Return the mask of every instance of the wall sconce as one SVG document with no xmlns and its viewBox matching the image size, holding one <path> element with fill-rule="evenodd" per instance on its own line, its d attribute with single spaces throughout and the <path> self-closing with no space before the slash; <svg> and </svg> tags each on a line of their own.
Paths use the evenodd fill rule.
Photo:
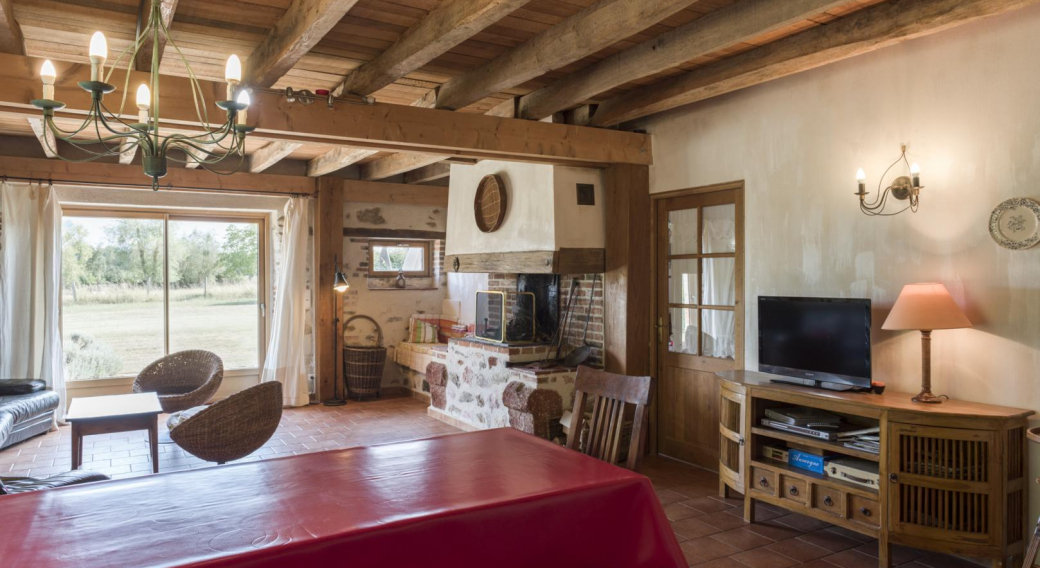
<svg viewBox="0 0 1040 568">
<path fill-rule="evenodd" d="M 900 157 L 887 168 L 878 183 L 878 195 L 872 203 L 867 203 L 864 197 L 870 193 L 865 191 L 866 174 L 862 168 L 858 169 L 856 176 L 857 184 L 857 190 L 856 194 L 859 198 L 861 211 L 868 216 L 893 216 L 908 210 L 916 213 L 919 203 L 919 192 L 923 187 L 920 182 L 920 167 L 917 163 L 909 164 L 906 155 L 906 145 L 902 144 Z M 901 162 L 906 166 L 909 175 L 899 176 L 887 187 L 882 191 L 881 187 L 885 178 L 893 168 Z M 885 212 L 890 197 L 902 201 L 908 201 L 906 206 L 894 212 Z"/>
</svg>

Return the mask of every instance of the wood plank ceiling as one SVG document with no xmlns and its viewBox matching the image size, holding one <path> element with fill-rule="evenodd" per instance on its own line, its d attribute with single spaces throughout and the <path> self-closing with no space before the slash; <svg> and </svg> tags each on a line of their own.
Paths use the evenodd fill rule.
<svg viewBox="0 0 1040 568">
<path fill-rule="evenodd" d="M 164 74 L 185 76 L 178 48 L 200 78 L 222 81 L 224 61 L 233 52 L 244 60 L 269 36 L 290 9 L 326 10 L 325 6 L 338 4 L 347 13 L 283 73 L 277 72 L 273 88 L 334 89 L 354 70 L 375 59 L 407 36 L 417 46 L 425 35 L 449 34 L 441 27 L 467 25 L 472 29 L 452 34 L 448 45 L 426 47 L 422 53 L 383 57 L 407 73 L 388 84 L 371 78 L 374 64 L 365 69 L 367 84 L 386 84 L 371 94 L 378 102 L 439 107 L 436 89 L 455 79 L 446 89 L 467 88 L 487 71 L 489 64 L 548 32 L 576 45 L 607 45 L 572 61 L 556 54 L 551 69 L 490 94 L 471 88 L 475 100 L 457 111 L 514 116 L 514 103 L 524 118 L 540 119 L 539 112 L 578 109 L 633 93 L 799 33 L 848 16 L 885 0 L 568 0 L 214 0 L 177 0 L 160 70 Z M 85 63 L 90 35 L 98 29 L 107 35 L 111 53 L 118 53 L 134 38 L 141 0 L 13 0 L 13 17 L 24 40 L 25 55 Z M 316 144 L 267 147 L 253 169 L 258 172 L 282 158 L 311 161 L 311 175 L 320 175 L 352 163 L 365 164 L 373 179 L 404 172 L 384 165 L 389 154 Z M 594 14 L 623 14 L 624 4 L 640 6 L 642 17 L 650 5 L 658 6 L 659 21 L 610 44 L 580 25 L 592 25 Z M 26 121 L 0 117 L 0 134 L 33 136 L 31 125 Z M 638 58 L 640 43 L 642 50 L 672 49 L 662 65 L 645 67 Z M 579 87 L 590 92 L 587 100 L 566 100 L 565 94 Z M 411 159 L 406 169 L 418 170 L 438 159 Z M 247 150 L 254 154 L 266 144 L 253 142 Z M 704 18 L 702 29 L 692 27 L 691 23 Z M 436 20 L 419 27 L 436 10 Z M 644 43 L 659 37 L 662 47 Z M 650 73 L 627 70 L 636 66 L 649 69 Z M 571 120 L 581 123 L 593 122 L 574 115 Z M 612 75 L 615 63 L 626 70 Z M 623 22 L 612 22 L 616 29 L 626 29 Z M 989 0 L 971 0 L 981 4 L 1001 2 Z M 537 96 L 515 99 L 539 90 Z M 417 173 L 412 179 L 430 179 Z"/>
</svg>

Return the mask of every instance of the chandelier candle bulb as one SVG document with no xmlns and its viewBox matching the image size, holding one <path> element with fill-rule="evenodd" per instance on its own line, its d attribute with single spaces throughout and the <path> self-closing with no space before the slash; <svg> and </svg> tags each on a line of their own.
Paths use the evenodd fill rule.
<svg viewBox="0 0 1040 568">
<path fill-rule="evenodd" d="M 227 94 L 228 100 L 233 100 L 235 87 L 241 82 L 242 72 L 241 63 L 237 55 L 233 54 L 228 58 L 225 70 L 225 79 L 227 83 Z"/>
<path fill-rule="evenodd" d="M 238 124 L 244 126 L 247 121 L 247 111 L 251 101 L 248 91 L 244 90 L 239 93 L 237 100 L 238 103 L 246 105 L 246 107 L 239 111 L 238 120 Z"/>
<path fill-rule="evenodd" d="M 43 99 L 50 100 L 54 100 L 54 85 L 56 78 L 56 71 L 51 61 L 49 60 L 45 60 L 42 66 L 40 73 L 43 84 Z"/>
<path fill-rule="evenodd" d="M 920 188 L 920 167 L 917 163 L 913 163 L 910 168 L 911 175 L 912 179 L 912 184 L 914 188 Z"/>
<path fill-rule="evenodd" d="M 107 40 L 102 32 L 98 31 L 92 35 L 89 47 L 89 59 L 91 63 L 91 81 L 101 81 L 101 76 L 104 64 L 107 59 L 108 51 Z"/>
<path fill-rule="evenodd" d="M 150 108 L 151 96 L 150 90 L 146 84 L 141 84 L 138 89 L 136 95 L 136 103 L 139 110 L 138 121 L 142 124 L 148 124 L 148 118 L 147 113 Z"/>
</svg>

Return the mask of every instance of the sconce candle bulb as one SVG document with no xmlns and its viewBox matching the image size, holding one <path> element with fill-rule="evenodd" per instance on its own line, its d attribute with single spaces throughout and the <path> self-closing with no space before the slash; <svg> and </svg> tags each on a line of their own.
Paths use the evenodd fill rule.
<svg viewBox="0 0 1040 568">
<path fill-rule="evenodd" d="M 43 85 L 43 99 L 50 100 L 54 100 L 54 85 L 56 78 L 56 71 L 51 60 L 45 60 L 41 68 L 40 73 Z"/>
<path fill-rule="evenodd" d="M 107 59 L 108 51 L 107 40 L 102 32 L 98 31 L 93 34 L 90 41 L 89 48 L 89 59 L 91 63 L 91 81 L 102 81 L 101 76 L 104 64 Z"/>
<path fill-rule="evenodd" d="M 858 187 L 857 195 L 859 195 L 862 200 L 867 193 L 865 190 L 865 184 L 866 176 L 865 172 L 863 168 L 859 168 L 856 173 L 857 189 Z"/>
<path fill-rule="evenodd" d="M 910 171 L 912 180 L 912 184 L 914 188 L 920 188 L 920 167 L 917 163 L 913 163 L 910 168 Z"/>
</svg>

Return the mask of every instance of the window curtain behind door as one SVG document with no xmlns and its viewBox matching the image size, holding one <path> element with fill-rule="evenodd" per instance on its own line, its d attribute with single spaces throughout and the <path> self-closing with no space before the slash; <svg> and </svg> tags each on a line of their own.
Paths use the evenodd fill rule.
<svg viewBox="0 0 1040 568">
<path fill-rule="evenodd" d="M 278 381 L 283 384 L 283 402 L 285 406 L 303 406 L 309 404 L 306 325 L 307 295 L 307 243 L 309 227 L 307 198 L 292 198 L 286 206 L 284 214 L 284 227 L 280 245 L 279 271 L 275 290 L 274 309 L 271 315 L 272 328 L 261 382 Z"/>
<path fill-rule="evenodd" d="M 61 291 L 62 212 L 54 187 L 4 182 L 0 183 L 0 214 L 4 220 L 0 238 L 0 380 L 33 378 L 42 380 L 62 398 L 55 415 L 55 423 L 64 423 L 65 393 L 64 361 L 60 323 Z"/>
</svg>

